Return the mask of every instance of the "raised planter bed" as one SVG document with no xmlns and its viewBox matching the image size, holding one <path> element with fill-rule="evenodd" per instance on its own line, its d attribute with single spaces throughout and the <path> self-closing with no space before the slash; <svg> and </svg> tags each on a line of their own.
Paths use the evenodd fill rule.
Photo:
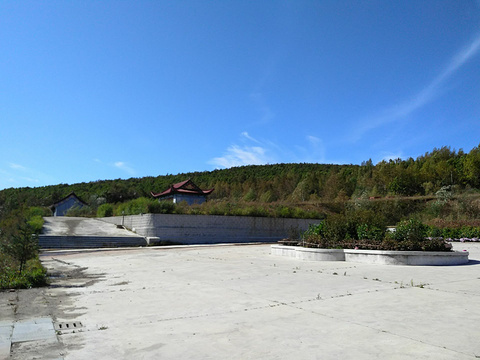
<svg viewBox="0 0 480 360">
<path fill-rule="evenodd" d="M 271 245 L 271 251 L 272 255 L 277 255 L 291 257 L 302 260 L 327 261 L 345 261 L 345 255 L 343 249 L 328 249 L 310 248 L 295 246 Z"/>
<path fill-rule="evenodd" d="M 459 252 L 455 251 L 449 252 L 410 251 L 393 251 L 371 250 L 362 250 L 344 249 L 345 256 L 345 260 L 351 262 L 390 265 L 434 265 L 438 266 L 453 265 L 460 265 L 468 263 L 468 252 Z"/>
<path fill-rule="evenodd" d="M 342 261 L 362 263 L 389 265 L 433 265 L 437 266 L 454 265 L 460 265 L 468 263 L 468 257 L 469 253 L 465 251 L 461 252 L 456 251 L 450 252 L 406 251 L 359 250 L 349 249 L 331 249 L 309 248 L 295 246 L 271 245 L 271 255 L 285 256 L 303 260 L 324 261 Z"/>
</svg>

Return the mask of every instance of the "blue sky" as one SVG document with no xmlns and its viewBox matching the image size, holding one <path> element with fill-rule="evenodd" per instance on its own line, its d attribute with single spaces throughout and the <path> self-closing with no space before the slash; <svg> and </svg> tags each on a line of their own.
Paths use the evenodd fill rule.
<svg viewBox="0 0 480 360">
<path fill-rule="evenodd" d="M 301 1 L 15 1 L 3 0 L 0 7 L 0 188 L 35 186 L 182 173 L 251 164 L 301 162 L 358 164 L 370 158 L 376 163 L 383 159 L 416 157 L 443 145 L 467 151 L 480 144 L 480 0 L 390 1 Z"/>
</svg>

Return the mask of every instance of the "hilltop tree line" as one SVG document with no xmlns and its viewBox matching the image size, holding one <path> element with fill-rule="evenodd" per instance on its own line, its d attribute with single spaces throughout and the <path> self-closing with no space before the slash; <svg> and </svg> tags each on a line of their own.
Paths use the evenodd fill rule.
<svg viewBox="0 0 480 360">
<path fill-rule="evenodd" d="M 269 204 L 280 203 L 286 206 L 315 206 L 315 204 L 343 204 L 371 198 L 398 198 L 418 196 L 430 196 L 438 201 L 442 195 L 448 199 L 453 193 L 476 193 L 480 186 L 480 145 L 466 153 L 462 150 L 457 151 L 447 147 L 437 148 L 417 158 L 385 160 L 375 165 L 369 160 L 357 165 L 310 164 L 306 163 L 241 166 L 229 169 L 150 177 L 110 180 L 100 180 L 86 183 L 64 184 L 32 188 L 11 188 L 0 191 L 0 219 L 19 209 L 32 206 L 47 207 L 69 194 L 74 192 L 94 209 L 105 203 L 116 204 L 143 197 L 151 197 L 150 193 L 163 191 L 172 184 L 191 178 L 202 189 L 216 188 L 209 197 L 209 201 L 215 203 L 222 202 L 232 204 L 244 203 L 255 204 Z"/>
</svg>

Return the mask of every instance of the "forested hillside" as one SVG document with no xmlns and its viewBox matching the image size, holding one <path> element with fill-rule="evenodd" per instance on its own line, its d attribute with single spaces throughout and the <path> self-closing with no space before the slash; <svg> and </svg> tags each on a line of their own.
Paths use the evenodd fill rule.
<svg viewBox="0 0 480 360">
<path fill-rule="evenodd" d="M 475 147 L 468 153 L 453 150 L 448 147 L 442 147 L 415 159 L 383 161 L 375 165 L 369 160 L 359 165 L 289 164 L 281 164 L 237 167 L 229 169 L 123 180 L 103 180 L 68 185 L 64 184 L 33 188 L 11 188 L 0 191 L 0 217 L 4 217 L 14 210 L 34 206 L 47 207 L 73 191 L 81 198 L 90 205 L 93 215 L 98 206 L 105 203 L 116 204 L 143 197 L 150 197 L 150 191 L 159 192 L 165 190 L 170 185 L 190 178 L 203 189 L 216 188 L 209 198 L 210 205 L 223 203 L 232 206 L 272 206 L 279 203 L 283 207 L 314 209 L 320 213 L 341 211 L 347 203 L 355 204 L 364 201 L 377 201 L 393 199 L 424 203 L 431 198 L 437 204 L 459 196 L 469 197 L 469 206 L 464 199 L 463 210 L 459 208 L 457 212 L 467 213 L 471 207 L 480 189 L 480 147 Z M 438 208 L 437 217 L 445 210 Z M 412 211 L 418 211 L 415 204 Z"/>
</svg>

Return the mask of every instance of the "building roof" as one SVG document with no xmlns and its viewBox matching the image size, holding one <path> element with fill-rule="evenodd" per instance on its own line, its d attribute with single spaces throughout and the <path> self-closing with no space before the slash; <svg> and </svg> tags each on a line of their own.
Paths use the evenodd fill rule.
<svg viewBox="0 0 480 360">
<path fill-rule="evenodd" d="M 199 195 L 207 195 L 214 191 L 214 189 L 204 190 L 201 189 L 191 181 L 191 178 L 182 182 L 174 184 L 164 191 L 160 193 L 155 193 L 151 192 L 151 195 L 156 198 L 164 197 L 170 195 L 178 193 L 182 194 Z"/>
<path fill-rule="evenodd" d="M 56 206 L 61 203 L 68 199 L 68 198 L 73 197 L 78 200 L 78 201 L 84 205 L 89 205 L 86 203 L 81 199 L 73 192 L 72 192 L 63 198 L 54 203 L 52 206 Z"/>
</svg>

